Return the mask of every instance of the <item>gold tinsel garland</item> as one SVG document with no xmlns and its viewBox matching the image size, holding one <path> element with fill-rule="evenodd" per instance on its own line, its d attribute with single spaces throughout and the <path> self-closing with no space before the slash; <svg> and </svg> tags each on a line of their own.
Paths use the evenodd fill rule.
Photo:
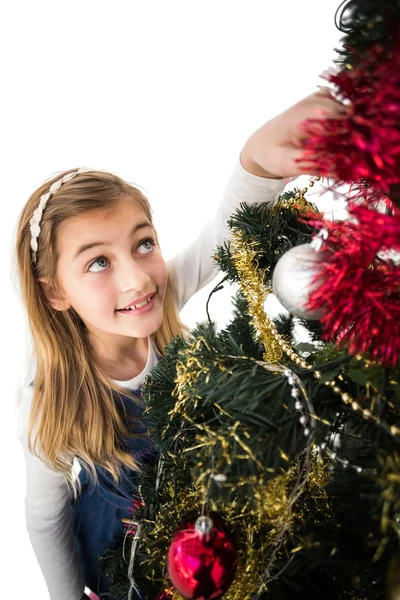
<svg viewBox="0 0 400 600">
<path fill-rule="evenodd" d="M 295 524 L 313 515 L 313 498 L 319 507 L 318 518 L 330 518 L 330 509 L 325 487 L 329 478 L 329 465 L 309 447 L 305 457 L 308 469 L 302 473 L 301 483 L 295 476 L 299 474 L 300 466 L 295 463 L 285 471 L 268 480 L 269 473 L 264 473 L 251 449 L 245 442 L 246 430 L 215 401 L 215 411 L 224 411 L 230 424 L 222 435 L 203 423 L 196 423 L 188 413 L 188 407 L 195 408 L 200 398 L 194 394 L 197 380 L 204 376 L 207 382 L 211 374 L 210 366 L 203 364 L 197 355 L 205 346 L 210 353 L 210 364 L 222 370 L 228 370 L 219 356 L 213 360 L 211 350 L 204 338 L 198 338 L 184 351 L 182 360 L 177 361 L 176 385 L 172 395 L 177 400 L 170 413 L 171 419 L 178 417 L 198 430 L 195 447 L 187 448 L 187 452 L 198 449 L 200 474 L 190 490 L 182 489 L 176 492 L 172 484 L 163 489 L 163 508 L 151 524 L 151 538 L 157 541 L 149 555 L 148 562 L 153 574 L 165 556 L 176 527 L 190 514 L 196 513 L 207 500 L 207 510 L 219 512 L 230 531 L 240 531 L 238 548 L 239 564 L 235 582 L 223 597 L 227 600 L 250 600 L 258 590 L 267 589 L 268 584 L 274 577 L 274 565 L 282 556 L 287 561 L 299 550 L 314 543 L 312 539 L 297 540 L 297 548 L 288 549 Z M 238 272 L 242 294 L 248 302 L 251 320 L 264 347 L 264 361 L 277 364 L 285 353 L 297 366 L 312 369 L 315 377 L 319 380 L 323 375 L 294 352 L 285 339 L 281 336 L 265 313 L 264 304 L 268 292 L 264 286 L 265 271 L 258 268 L 256 257 L 259 248 L 254 241 L 245 240 L 239 231 L 234 230 L 231 245 L 233 263 Z M 232 439 L 239 445 L 242 459 L 253 461 L 259 469 L 259 478 L 244 478 L 235 483 L 236 490 L 245 485 L 253 485 L 254 493 L 252 503 L 246 501 L 240 508 L 235 502 L 226 507 L 223 502 L 207 498 L 210 481 L 215 472 L 230 464 L 232 459 Z M 365 418 L 376 421 L 376 417 L 340 388 L 336 381 L 323 381 L 355 411 L 360 411 Z M 391 481 L 389 474 L 382 484 L 383 496 L 386 500 L 382 521 L 383 531 L 388 525 L 388 510 L 393 504 Z M 174 600 L 183 598 L 172 587 L 165 573 L 164 586 Z M 220 452 L 212 469 L 207 465 L 215 447 Z M 287 201 L 287 206 L 296 207 L 306 189 L 294 201 Z M 394 426 L 385 429 L 393 435 L 398 435 L 399 429 Z M 220 485 L 232 486 L 231 482 L 220 479 Z M 393 473 L 392 462 L 386 471 Z"/>
<path fill-rule="evenodd" d="M 234 533 L 238 544 L 239 563 L 234 582 L 224 595 L 225 600 L 250 600 L 258 590 L 266 590 L 267 586 L 263 581 L 263 572 L 266 559 L 274 548 L 283 529 L 285 533 L 285 540 L 276 558 L 284 557 L 286 561 L 303 547 L 311 543 L 309 539 L 294 549 L 289 549 L 288 545 L 292 543 L 292 537 L 296 523 L 304 520 L 306 503 L 291 504 L 290 492 L 298 475 L 296 466 L 278 475 L 266 483 L 254 481 L 256 507 L 252 508 L 248 502 L 239 507 L 235 504 L 226 505 L 220 500 L 208 500 L 208 510 L 216 512 L 221 516 L 228 530 Z M 176 492 L 172 481 L 163 490 L 162 508 L 158 513 L 156 521 L 151 523 L 151 539 L 154 540 L 148 559 L 142 562 L 147 564 L 147 570 L 154 577 L 160 562 L 164 561 L 172 537 L 177 527 L 189 516 L 197 513 L 201 505 L 204 491 L 204 487 L 194 485 L 189 489 L 180 489 Z M 329 468 L 314 456 L 307 484 L 307 493 L 311 499 L 314 495 L 320 499 L 326 497 L 324 489 L 329 477 Z M 182 596 L 172 588 L 166 572 L 162 588 L 175 600 L 181 600 Z"/>
<path fill-rule="evenodd" d="M 264 305 L 267 296 L 270 292 L 266 288 L 264 283 L 266 270 L 255 268 L 256 258 L 258 252 L 259 246 L 254 240 L 245 240 L 238 231 L 234 229 L 231 243 L 232 257 L 231 255 L 232 263 L 235 267 L 240 277 L 240 285 L 243 296 L 247 301 L 250 307 L 250 315 L 252 324 L 258 332 L 259 337 L 264 346 L 264 353 L 263 358 L 265 362 L 274 363 L 281 361 L 283 351 L 276 338 L 277 331 L 265 312 Z"/>
<path fill-rule="evenodd" d="M 279 362 L 283 353 L 295 364 L 302 368 L 309 369 L 317 379 L 321 379 L 322 373 L 311 365 L 295 352 L 284 337 L 279 334 L 263 308 L 266 296 L 269 292 L 265 290 L 264 279 L 266 271 L 258 268 L 255 258 L 257 245 L 254 241 L 245 239 L 243 233 L 236 228 L 232 228 L 233 238 L 231 244 L 232 254 L 231 259 L 238 272 L 240 288 L 249 305 L 249 313 L 254 325 L 259 332 L 259 337 L 265 348 L 264 359 L 270 363 Z M 331 388 L 334 393 L 340 396 L 343 402 L 353 410 L 362 414 L 363 418 L 373 421 L 393 436 L 400 436 L 400 427 L 394 424 L 389 425 L 382 421 L 380 417 L 373 414 L 373 401 L 367 409 L 348 393 L 343 391 L 336 379 L 324 380 L 324 385 Z M 304 189 L 296 195 L 294 200 L 288 200 L 279 204 L 282 208 L 289 207 L 293 208 L 302 200 L 307 201 L 303 198 L 308 188 Z M 361 354 L 358 359 L 362 360 Z"/>
<path fill-rule="evenodd" d="M 171 511 L 160 511 L 152 536 L 166 549 L 173 534 L 171 523 L 179 524 L 182 515 L 200 511 L 200 507 L 206 503 L 207 510 L 216 511 L 221 515 L 229 529 L 242 532 L 239 546 L 239 565 L 235 582 L 224 596 L 228 600 L 249 600 L 257 590 L 267 589 L 268 581 L 272 579 L 276 560 L 283 557 L 289 562 L 291 555 L 286 546 L 291 537 L 294 523 L 302 519 L 306 504 L 296 503 L 311 480 L 316 487 L 319 481 L 321 486 L 316 495 L 321 498 L 324 494 L 323 486 L 325 482 L 326 468 L 312 457 L 309 444 L 303 458 L 304 466 L 295 463 L 284 472 L 271 477 L 271 470 L 263 467 L 246 441 L 248 434 L 246 428 L 215 400 L 212 404 L 217 413 L 223 413 L 228 422 L 222 433 L 212 429 L 207 423 L 195 421 L 189 413 L 200 399 L 194 392 L 197 382 L 202 378 L 209 379 L 211 375 L 211 365 L 229 373 L 223 359 L 253 358 L 232 356 L 224 357 L 217 355 L 213 359 L 212 350 L 203 336 L 199 337 L 183 351 L 184 359 L 177 361 L 176 385 L 172 394 L 177 400 L 170 412 L 171 420 L 178 418 L 185 424 L 197 429 L 194 446 L 186 448 L 185 452 L 197 450 L 197 472 L 201 473 L 193 483 L 194 493 L 181 492 L 181 496 L 166 499 L 165 506 L 175 506 L 178 513 L 177 519 L 172 518 Z M 222 500 L 216 501 L 208 497 L 209 484 L 213 478 L 222 486 L 230 487 L 232 492 L 250 484 L 254 492 L 253 497 L 242 505 L 236 502 L 226 507 Z M 258 475 L 254 477 L 244 476 L 233 482 L 215 476 L 228 471 L 233 459 L 253 462 L 257 468 Z M 282 375 L 286 368 L 254 361 L 266 368 Z M 198 355 L 205 348 L 209 353 L 207 365 Z M 171 588 L 166 577 L 165 590 Z M 159 557 L 155 556 L 155 566 L 159 561 Z M 181 598 L 175 591 L 173 598 Z M 297 552 L 303 545 L 296 547 Z M 210 467 L 210 455 L 213 459 Z"/>
<path fill-rule="evenodd" d="M 225 596 L 229 600 L 248 599 L 258 589 L 266 588 L 265 575 L 272 573 L 274 563 L 284 550 L 284 543 L 291 530 L 295 502 L 302 493 L 313 470 L 308 466 L 297 480 L 293 480 L 293 467 L 269 480 L 271 474 L 263 471 L 263 466 L 253 454 L 251 448 L 245 442 L 246 432 L 241 424 L 214 402 L 217 411 L 224 412 L 231 424 L 221 435 L 203 423 L 195 423 L 188 413 L 188 407 L 195 408 L 200 398 L 193 394 L 197 381 L 204 376 L 207 382 L 211 373 L 210 367 L 202 363 L 197 355 L 205 346 L 212 356 L 212 352 L 203 336 L 194 341 L 184 352 L 184 360 L 177 360 L 176 385 L 171 395 L 177 399 L 170 413 L 171 419 L 179 415 L 182 421 L 196 427 L 200 431 L 196 437 L 196 445 L 186 451 L 205 449 L 212 453 L 214 447 L 218 446 L 218 462 L 230 466 L 232 459 L 232 439 L 241 451 L 240 459 L 253 461 L 259 469 L 259 478 L 250 482 L 247 477 L 235 482 L 236 489 L 251 483 L 254 487 L 255 506 L 245 502 L 240 515 L 237 505 L 229 512 L 226 507 L 208 499 L 208 509 L 220 511 L 228 526 L 234 516 L 235 529 L 240 524 L 240 530 L 246 533 L 246 544 L 242 554 L 246 558 L 235 579 L 235 583 Z M 254 326 L 260 333 L 260 337 L 265 349 L 264 357 L 269 363 L 278 362 L 282 356 L 282 341 L 272 323 L 265 314 L 264 303 L 266 295 L 264 281 L 264 273 L 254 266 L 256 252 L 254 242 L 245 242 L 237 234 L 233 246 L 233 261 L 239 273 L 243 292 L 249 304 Z M 210 480 L 214 473 L 200 460 L 199 470 L 201 474 L 195 485 L 202 495 L 206 499 Z M 267 573 L 263 572 L 256 579 L 257 565 L 264 565 L 268 553 L 270 557 Z M 211 364 L 222 370 L 227 370 L 220 356 L 210 360 Z M 255 549 L 253 542 L 257 537 L 260 545 Z M 191 508 L 199 510 L 200 502 Z M 157 528 L 157 540 L 162 532 Z M 291 494 L 287 488 L 291 481 Z M 237 435 L 240 428 L 242 436 Z M 170 534 L 165 538 L 170 541 Z M 185 503 L 189 500 L 186 494 Z"/>
</svg>

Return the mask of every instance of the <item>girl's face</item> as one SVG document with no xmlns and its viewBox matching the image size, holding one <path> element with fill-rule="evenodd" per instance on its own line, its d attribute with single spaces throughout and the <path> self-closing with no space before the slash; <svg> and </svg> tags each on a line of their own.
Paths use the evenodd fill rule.
<svg viewBox="0 0 400 600">
<path fill-rule="evenodd" d="M 60 225 L 57 242 L 59 256 L 57 274 L 63 293 L 63 299 L 52 305 L 61 311 L 72 306 L 85 323 L 90 332 L 107 343 L 118 342 L 120 336 L 144 338 L 158 330 L 163 320 L 163 304 L 167 282 L 167 267 L 155 239 L 153 228 L 142 211 L 128 195 L 119 197 L 117 204 L 110 209 L 97 209 L 78 216 L 69 218 Z M 150 294 L 154 295 L 146 312 L 126 311 L 120 310 Z"/>
</svg>

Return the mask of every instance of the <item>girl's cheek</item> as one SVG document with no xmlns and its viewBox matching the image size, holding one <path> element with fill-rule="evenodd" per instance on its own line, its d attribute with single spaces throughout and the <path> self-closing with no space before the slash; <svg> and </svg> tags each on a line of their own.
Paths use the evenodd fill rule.
<svg viewBox="0 0 400 600">
<path fill-rule="evenodd" d="M 94 289 L 96 290 L 100 288 L 104 290 L 104 288 L 110 286 L 110 277 L 106 275 L 105 271 L 101 272 L 95 273 L 89 273 L 84 286 L 88 289 Z"/>
</svg>

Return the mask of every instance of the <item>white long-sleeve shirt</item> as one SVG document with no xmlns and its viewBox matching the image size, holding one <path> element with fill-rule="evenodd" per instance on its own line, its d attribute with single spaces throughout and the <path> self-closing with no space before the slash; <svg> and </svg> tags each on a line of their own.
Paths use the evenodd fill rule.
<svg viewBox="0 0 400 600">
<path fill-rule="evenodd" d="M 80 600 L 85 586 L 78 559 L 72 525 L 71 495 L 63 475 L 53 470 L 28 450 L 28 424 L 33 388 L 29 386 L 24 388 L 17 408 L 18 430 L 17 434 L 22 444 L 26 461 L 27 487 L 25 504 L 27 528 L 33 548 L 46 582 L 51 600 Z M 274 203 L 289 180 L 277 180 L 260 177 L 246 171 L 238 158 L 227 184 L 223 198 L 218 207 L 215 217 L 204 225 L 198 237 L 188 246 L 167 262 L 168 271 L 175 284 L 177 306 L 179 311 L 196 292 L 212 281 L 218 273 L 218 266 L 213 261 L 211 257 L 215 252 L 217 245 L 222 245 L 224 240 L 232 238 L 226 222 L 239 206 L 240 202 L 251 204 L 265 202 Z M 154 348 L 149 337 L 147 364 L 143 371 L 135 377 L 127 381 L 117 381 L 121 385 L 129 389 L 137 389 L 141 387 L 147 375 L 157 361 Z"/>
</svg>

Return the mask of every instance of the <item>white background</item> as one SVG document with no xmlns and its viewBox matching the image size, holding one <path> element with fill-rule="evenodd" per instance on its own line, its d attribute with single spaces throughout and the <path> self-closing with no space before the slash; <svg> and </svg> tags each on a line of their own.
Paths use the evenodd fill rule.
<svg viewBox="0 0 400 600">
<path fill-rule="evenodd" d="M 334 26 L 334 13 L 340 0 L 245 0 L 93 1 L 12 1 L 4 4 L 0 16 L 1 81 L 0 141 L 1 155 L 1 246 L 4 271 L 2 278 L 1 411 L 1 560 L 2 570 L 1 597 L 48 599 L 47 589 L 29 542 L 24 519 L 25 468 L 22 450 L 15 436 L 15 402 L 25 376 L 27 327 L 10 268 L 16 223 L 20 211 L 31 192 L 55 172 L 83 165 L 111 171 L 142 187 L 151 202 L 165 260 L 196 237 L 203 223 L 213 216 L 231 170 L 247 137 L 265 122 L 317 88 L 320 73 L 330 66 L 341 36 Z M 192 298 L 180 315 L 190 327 L 206 318 L 205 303 L 218 278 Z M 229 322 L 231 289 L 214 295 L 210 307 L 212 318 L 221 326 Z"/>
</svg>

